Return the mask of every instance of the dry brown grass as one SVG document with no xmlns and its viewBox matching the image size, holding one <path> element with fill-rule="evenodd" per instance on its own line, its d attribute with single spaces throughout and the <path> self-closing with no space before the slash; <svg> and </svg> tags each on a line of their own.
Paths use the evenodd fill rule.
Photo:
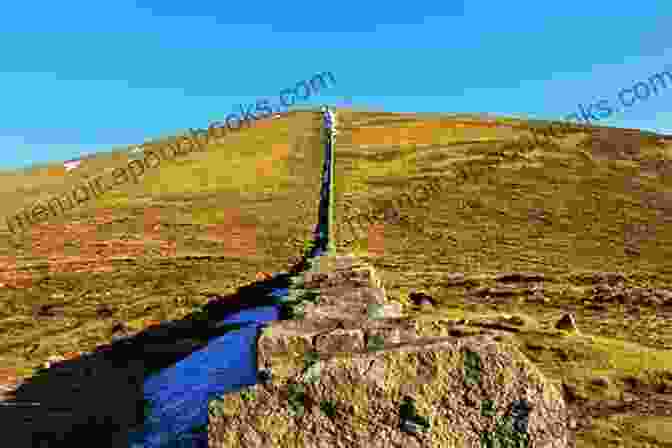
<svg viewBox="0 0 672 448">
<path fill-rule="evenodd" d="M 0 357 L 4 384 L 23 383 L 18 392 L 18 400 L 43 402 L 43 407 L 0 407 L 3 421 L 12 428 L 16 447 L 35 446 L 40 436 L 66 435 L 70 427 L 96 417 L 99 430 L 112 432 L 112 421 L 132 425 L 140 386 L 147 366 L 131 359 L 143 360 L 143 356 L 130 357 L 108 346 L 114 334 L 135 334 L 157 323 L 184 319 L 216 295 L 225 295 L 253 281 L 258 271 L 279 272 L 287 269 L 301 254 L 303 241 L 311 235 L 316 216 L 323 148 L 320 142 L 321 124 L 319 113 L 304 112 L 246 129 L 212 144 L 210 149 L 145 172 L 139 185 L 128 184 L 67 214 L 31 228 L 24 238 L 11 235 L 7 229 L 0 230 Z M 70 180 L 42 175 L 44 169 L 14 175 L 14 191 L 4 183 L 6 197 L 13 196 L 13 203 L 3 202 L 2 211 L 8 214 L 41 196 L 63 193 L 81 176 L 97 174 L 110 165 L 126 163 L 115 154 L 98 156 L 95 169 L 85 163 Z M 58 368 L 40 371 L 42 364 L 52 355 L 73 358 Z M 193 350 L 191 342 L 173 338 L 172 343 L 160 342 L 174 347 L 175 356 Z M 97 410 L 85 404 L 108 402 Z M 77 357 L 80 353 L 95 351 L 97 355 Z M 150 350 L 148 343 L 140 343 L 144 350 Z"/>
<path fill-rule="evenodd" d="M 439 309 L 477 321 L 480 316 L 494 312 L 513 314 L 523 312 L 537 323 L 536 327 L 502 335 L 520 346 L 554 381 L 575 389 L 579 397 L 573 403 L 580 446 L 608 446 L 615 434 L 597 427 L 589 430 L 591 420 L 613 413 L 609 400 L 627 404 L 630 415 L 653 419 L 664 416 L 672 391 L 653 378 L 671 374 L 672 312 L 672 231 L 668 225 L 672 215 L 669 197 L 672 180 L 669 175 L 671 144 L 632 130 L 576 128 L 562 138 L 543 141 L 541 145 L 523 144 L 521 138 L 532 134 L 523 124 L 492 128 L 446 125 L 444 120 L 404 120 L 360 112 L 338 114 L 343 131 L 336 143 L 336 228 L 340 250 L 356 252 L 378 269 L 389 295 L 407 304 L 410 291 L 425 291 L 441 303 Z M 445 187 L 416 206 L 406 205 L 397 211 L 405 218 L 396 221 L 370 215 L 378 205 L 396 199 L 402 190 L 428 184 L 435 178 Z M 565 311 L 575 313 L 583 337 L 563 336 L 552 328 Z M 512 289 L 495 279 L 506 272 L 537 272 L 546 280 L 514 282 Z M 643 440 L 666 447 L 663 434 L 657 442 L 649 429 L 648 439 L 628 436 L 624 426 L 618 426 L 621 446 L 645 446 Z M 347 217 L 369 212 L 372 222 L 353 234 Z M 590 382 L 601 375 L 613 380 L 608 388 L 592 387 Z M 639 386 L 627 390 L 627 376 L 639 378 Z M 450 280 L 459 273 L 465 274 L 463 280 Z M 486 331 L 474 324 L 476 331 Z"/>
<path fill-rule="evenodd" d="M 335 152 L 336 238 L 339 251 L 353 251 L 377 268 L 389 296 L 409 305 L 408 293 L 422 290 L 441 303 L 433 313 L 469 319 L 468 332 L 496 331 L 519 346 L 554 381 L 565 384 L 566 397 L 575 411 L 579 446 L 667 446 L 667 435 L 660 430 L 670 409 L 670 368 L 672 297 L 670 174 L 672 145 L 632 131 L 601 129 L 590 133 L 580 129 L 538 147 L 524 146 L 519 138 L 532 133 L 516 120 L 500 120 L 503 126 L 478 125 L 476 119 L 422 119 L 411 114 L 380 114 L 338 111 L 340 133 Z M 282 271 L 297 258 L 315 223 L 322 153 L 318 114 L 308 112 L 259 123 L 214 145 L 213 152 L 198 154 L 148 173 L 140 185 L 129 185 L 61 218 L 34 228 L 24 241 L 0 232 L 0 357 L 4 381 L 31 377 L 35 385 L 24 392 L 26 399 L 54 389 L 53 405 L 80 383 L 67 375 L 35 376 L 35 369 L 51 355 L 88 351 L 110 341 L 113 328 L 120 322 L 137 332 L 156 322 L 183 318 L 215 294 L 226 294 L 253 280 L 258 273 Z M 119 155 L 98 158 L 65 181 L 43 169 L 20 173 L 2 173 L 0 210 L 5 216 L 39 198 L 65 192 L 81 179 L 111 164 L 125 164 Z M 352 236 L 345 217 L 374 208 L 372 204 L 395 199 L 406 186 L 426 183 L 438 176 L 447 187 L 421 206 L 400 209 L 406 220 L 397 223 L 381 220 Z M 102 374 L 86 380 L 88 392 L 106 383 L 142 377 L 142 364 L 119 369 L 102 361 Z M 493 314 L 522 314 L 527 322 L 518 332 L 497 330 L 478 324 Z M 564 312 L 575 313 L 582 334 L 569 336 L 552 328 Z M 66 420 L 32 415 L 46 425 L 42 431 L 67 428 Z M 504 281 L 502 273 L 531 272 L 540 275 Z M 76 365 L 80 376 L 89 362 L 84 359 Z"/>
</svg>

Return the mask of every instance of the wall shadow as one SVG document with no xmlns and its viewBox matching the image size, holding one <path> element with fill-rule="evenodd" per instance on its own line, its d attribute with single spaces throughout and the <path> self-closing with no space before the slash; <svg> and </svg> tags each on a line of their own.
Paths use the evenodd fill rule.
<svg viewBox="0 0 672 448">
<path fill-rule="evenodd" d="M 78 358 L 59 362 L 27 379 L 13 392 L 7 393 L 7 401 L 0 402 L 0 414 L 5 440 L 10 441 L 13 448 L 69 447 L 78 445 L 104 447 L 128 447 L 129 433 L 142 427 L 144 419 L 144 380 L 152 373 L 169 367 L 207 345 L 208 341 L 239 327 L 232 325 L 217 328 L 216 324 L 231 314 L 247 309 L 277 304 L 278 298 L 271 296 L 270 291 L 289 287 L 290 276 L 303 270 L 305 263 L 305 258 L 285 272 L 270 279 L 255 282 L 240 288 L 233 294 L 213 297 L 199 313 L 193 313 L 183 319 L 148 328 L 127 339 L 99 347 L 94 352 Z"/>
</svg>

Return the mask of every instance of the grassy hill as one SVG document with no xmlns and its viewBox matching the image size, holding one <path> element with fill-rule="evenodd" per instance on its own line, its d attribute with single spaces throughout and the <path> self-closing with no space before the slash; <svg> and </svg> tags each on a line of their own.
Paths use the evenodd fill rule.
<svg viewBox="0 0 672 448">
<path fill-rule="evenodd" d="M 110 341 L 113 327 L 121 322 L 138 331 L 153 321 L 179 319 L 207 301 L 210 294 L 226 294 L 253 280 L 259 271 L 277 272 L 284 270 L 299 256 L 315 225 L 322 158 L 320 113 L 304 111 L 279 119 L 262 121 L 212 142 L 207 151 L 190 154 L 146 171 L 138 185 L 131 182 L 34 227 L 22 235 L 11 234 L 5 223 L 0 231 L 0 339 L 0 364 L 6 377 L 29 375 L 51 355 L 90 350 Z M 120 151 L 97 154 L 69 174 L 58 173 L 59 164 L 0 175 L 0 216 L 9 216 L 38 200 L 64 194 L 87 178 L 127 163 L 127 154 Z"/>
<path fill-rule="evenodd" d="M 557 383 L 563 383 L 574 410 L 579 446 L 671 446 L 670 432 L 662 427 L 672 422 L 672 324 L 672 199 L 672 140 L 634 130 L 577 127 L 561 137 L 548 139 L 539 145 L 525 144 L 523 138 L 531 138 L 531 127 L 549 123 L 502 119 L 493 127 L 475 117 L 434 117 L 340 111 L 338 116 L 341 133 L 336 140 L 335 198 L 339 248 L 359 255 L 378 269 L 389 296 L 410 305 L 409 292 L 426 292 L 440 303 L 432 313 L 468 319 L 479 332 L 478 322 L 490 314 L 518 314 L 527 324 L 509 337 Z M 567 311 L 575 314 L 581 335 L 561 335 L 553 326 Z"/>
<path fill-rule="evenodd" d="M 354 253 L 377 268 L 389 296 L 404 303 L 410 313 L 425 313 L 411 304 L 409 293 L 423 290 L 439 302 L 430 314 L 466 319 L 477 333 L 492 331 L 478 323 L 492 315 L 517 315 L 523 324 L 506 335 L 554 381 L 561 384 L 573 412 L 580 447 L 627 446 L 672 446 L 670 431 L 672 400 L 672 264 L 671 139 L 634 130 L 572 127 L 565 135 L 533 146 L 523 142 L 541 122 L 463 114 L 449 116 L 383 113 L 338 109 L 335 149 L 335 208 L 337 249 Z M 211 144 L 211 149 L 147 171 L 139 185 L 130 183 L 42 225 L 22 237 L 0 228 L 0 365 L 5 378 L 30 375 L 51 355 L 90 350 L 109 341 L 119 322 L 139 331 L 155 321 L 180 319 L 215 294 L 225 295 L 254 280 L 258 271 L 282 272 L 297 259 L 316 222 L 323 148 L 320 142 L 321 119 L 319 112 L 301 111 L 278 120 L 267 120 Z M 97 155 L 66 176 L 54 166 L 0 174 L 0 216 L 8 216 L 36 200 L 67 192 L 84 178 L 128 163 L 122 151 Z M 563 333 L 553 327 L 567 311 L 575 314 L 580 333 Z"/>
</svg>

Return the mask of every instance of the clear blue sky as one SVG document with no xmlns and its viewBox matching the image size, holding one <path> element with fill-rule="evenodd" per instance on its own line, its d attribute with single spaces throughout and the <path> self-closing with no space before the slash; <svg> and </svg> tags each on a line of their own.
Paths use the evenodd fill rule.
<svg viewBox="0 0 672 448">
<path fill-rule="evenodd" d="M 236 110 L 238 104 L 250 104 L 261 98 L 276 99 L 279 91 L 319 72 L 332 71 L 338 84 L 314 99 L 312 104 L 340 102 L 351 96 L 354 105 L 399 112 L 488 112 L 515 116 L 560 119 L 578 110 L 578 105 L 615 97 L 618 91 L 665 69 L 672 70 L 672 4 L 669 0 L 628 2 L 573 0 L 554 2 L 512 0 L 505 2 L 415 1 L 405 2 L 264 2 L 120 0 L 106 2 L 65 0 L 57 2 L 4 2 L 0 30 L 0 122 L 1 168 L 23 167 L 35 163 L 65 159 L 195 127 L 202 128 Z M 672 85 L 666 90 L 598 123 L 608 125 L 649 129 L 672 134 Z"/>
</svg>

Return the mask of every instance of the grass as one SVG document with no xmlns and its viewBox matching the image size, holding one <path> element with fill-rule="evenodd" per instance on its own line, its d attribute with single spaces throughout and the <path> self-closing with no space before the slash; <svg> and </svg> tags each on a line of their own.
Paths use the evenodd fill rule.
<svg viewBox="0 0 672 448">
<path fill-rule="evenodd" d="M 384 309 L 383 305 L 377 304 L 369 304 L 367 310 L 367 312 L 369 319 L 379 319 L 383 317 L 384 315 Z"/>
<path fill-rule="evenodd" d="M 208 410 L 209 418 L 218 418 L 223 417 L 225 408 L 224 401 L 223 399 L 212 399 L 208 404 Z"/>
<path fill-rule="evenodd" d="M 484 400 L 481 404 L 481 415 L 486 416 L 494 416 L 495 414 L 495 406 L 494 401 L 490 400 Z"/>
<path fill-rule="evenodd" d="M 419 314 L 424 322 L 437 318 L 469 320 L 465 332 L 486 332 L 475 323 L 498 314 L 522 314 L 526 322 L 517 333 L 500 331 L 556 384 L 565 383 L 591 404 L 620 400 L 629 393 L 638 397 L 640 407 L 657 401 L 645 394 L 652 390 L 664 397 L 672 384 L 672 311 L 661 303 L 636 297 L 630 288 L 667 289 L 672 282 L 672 210 L 666 201 L 672 188 L 670 144 L 662 148 L 648 136 L 616 130 L 591 134 L 582 129 L 538 147 L 525 146 L 520 137 L 530 134 L 518 120 L 500 120 L 519 127 L 455 127 L 448 118 L 342 111 L 338 116 L 343 129 L 336 142 L 334 197 L 337 251 L 356 253 L 373 266 L 383 279 L 388 296 L 402 300 L 412 291 L 423 290 L 438 302 L 431 316 Z M 113 328 L 120 322 L 139 332 L 154 322 L 181 319 L 200 309 L 191 319 L 208 320 L 202 306 L 215 294 L 224 296 L 253 281 L 258 271 L 279 272 L 309 251 L 316 216 L 322 158 L 320 116 L 307 112 L 259 129 L 243 130 L 212 146 L 212 150 L 148 172 L 138 185 L 129 184 L 49 222 L 24 239 L 0 232 L 0 282 L 11 284 L 0 292 L 0 360 L 17 375 L 36 378 L 25 394 L 40 394 L 46 405 L 62 406 L 64 395 L 74 410 L 88 410 L 89 396 L 107 391 L 115 378 L 128 382 L 117 369 L 90 380 L 80 404 L 74 391 L 83 384 L 55 369 L 37 370 L 50 355 L 89 350 L 110 342 Z M 669 418 L 655 410 L 619 415 L 585 407 L 580 399 L 572 409 L 590 416 L 579 420 L 578 447 L 625 446 L 640 447 L 669 445 Z M 0 175 L 0 211 L 5 217 L 38 198 L 66 192 L 87 176 L 126 162 L 123 155 L 103 153 L 69 177 L 47 176 L 42 168 Z M 398 223 L 372 216 L 379 204 L 396 200 L 402 191 L 414 192 L 438 178 L 443 188 L 417 205 L 401 205 Z M 516 282 L 510 293 L 481 293 L 505 287 L 497 275 L 513 272 L 544 273 L 546 280 Z M 5 425 L 13 431 L 38 432 L 50 423 L 27 415 Z M 565 312 L 574 312 L 581 334 L 563 334 L 552 327 Z M 369 212 L 377 225 L 354 235 L 346 217 Z M 480 363 L 465 353 L 465 381 L 478 384 Z M 319 295 L 307 291 L 285 314 L 300 318 L 302 303 L 319 302 Z M 289 407 L 297 415 L 303 411 L 301 389 L 290 393 Z M 620 283 L 622 292 L 604 299 L 594 288 Z M 513 440 L 505 420 L 489 438 Z M 597 376 L 609 379 L 608 386 L 594 386 Z M 464 273 L 464 283 L 448 280 L 456 273 Z M 376 318 L 381 309 L 371 308 L 370 316 Z M 297 277 L 294 290 L 303 287 Z M 539 286 L 539 294 L 527 290 Z"/>
<path fill-rule="evenodd" d="M 672 189 L 670 146 L 660 147 L 648 136 L 614 129 L 593 134 L 578 128 L 568 135 L 536 148 L 521 144 L 520 136 L 532 134 L 521 127 L 488 129 L 450 127 L 451 119 L 409 118 L 402 123 L 392 115 L 345 111 L 338 115 L 345 129 L 336 143 L 335 210 L 338 250 L 358 253 L 365 262 L 371 263 L 384 280 L 388 296 L 404 301 L 410 291 L 425 291 L 439 302 L 430 316 L 417 313 L 423 320 L 466 319 L 474 323 L 493 315 L 524 314 L 527 323 L 516 334 L 506 334 L 507 340 L 520 348 L 552 382 L 568 384 L 589 401 L 619 400 L 627 392 L 626 379 L 634 376 L 639 382 L 635 394 L 670 383 L 672 338 L 671 311 L 660 304 L 634 299 L 632 303 L 598 299 L 594 287 L 622 282 L 626 298 L 632 295 L 627 288 L 667 289 L 672 282 L 672 229 L 667 223 L 672 214 L 666 199 Z M 616 421 L 617 434 L 603 428 L 580 427 L 578 446 L 629 446 L 624 422 Z M 437 179 L 443 188 L 415 206 L 405 201 L 397 210 L 400 219 L 387 221 L 375 210 L 400 198 L 401 191 L 413 192 Z M 503 288 L 496 276 L 513 272 L 532 272 L 546 275 L 546 281 L 515 282 L 512 294 L 497 296 L 477 295 L 478 288 Z M 563 334 L 552 328 L 564 312 L 574 312 L 581 335 Z M 376 225 L 353 232 L 347 217 L 367 213 Z M 608 387 L 591 387 L 591 381 L 600 375 L 611 379 Z M 474 384 L 478 377 L 474 362 L 465 377 Z M 602 419 L 600 411 L 586 411 L 576 402 L 577 412 L 590 412 L 595 421 Z M 464 283 L 445 280 L 456 273 L 464 273 Z M 609 280 L 603 273 L 619 273 L 623 280 Z M 535 284 L 541 287 L 538 296 L 525 291 Z M 478 326 L 467 325 L 465 332 L 483 332 Z M 649 434 L 648 443 L 657 447 L 656 434 Z M 649 413 L 646 418 L 654 420 L 659 416 Z M 512 120 L 518 127 L 526 122 Z"/>
<path fill-rule="evenodd" d="M 124 321 L 168 320 L 183 317 L 208 300 L 201 293 L 212 291 L 223 294 L 251 281 L 258 270 L 279 271 L 287 267 L 287 260 L 301 253 L 300 242 L 293 239 L 304 234 L 308 240 L 317 204 L 321 156 L 317 116 L 307 113 L 294 124 L 300 139 L 287 138 L 287 130 L 281 127 L 239 132 L 225 143 L 216 144 L 206 153 L 188 156 L 188 167 L 170 165 L 148 172 L 139 185 L 129 184 L 118 198 L 87 203 L 67 216 L 53 219 L 53 236 L 46 228 L 34 238 L 20 239 L 0 232 L 0 261 L 25 267 L 23 272 L 32 279 L 33 286 L 5 290 L 0 301 L 0 330 L 4 335 L 0 348 L 1 356 L 15 356 L 18 362 L 23 354 L 17 350 L 31 340 L 41 340 L 40 349 L 26 363 L 33 365 L 53 352 L 92 348 L 106 341 L 105 327 L 112 327 L 114 319 Z M 149 250 L 153 239 L 176 243 L 176 258 L 147 254 L 143 256 L 131 255 L 129 260 L 108 260 L 111 251 L 99 258 L 92 246 L 128 233 Z M 98 274 L 84 270 L 80 273 L 58 272 L 54 261 L 47 262 L 47 256 L 63 256 L 63 250 L 73 256 L 108 261 L 110 272 Z M 258 177 L 244 175 L 240 169 L 257 170 L 259 157 L 280 157 L 274 172 L 278 176 L 262 177 L 255 184 L 241 183 Z M 34 176 L 20 178 L 33 191 L 41 191 L 61 179 L 43 179 L 37 171 Z M 55 305 L 55 314 L 65 314 L 69 319 L 34 319 L 34 313 L 41 305 Z M 97 313 L 98 304 L 108 306 L 114 313 L 102 323 Z M 290 143 L 290 153 L 273 150 L 273 141 Z M 226 241 L 239 232 L 244 240 L 238 249 Z M 95 166 L 105 167 L 105 161 L 114 162 L 114 155 L 99 155 Z M 184 256 L 196 253 L 211 259 L 189 261 Z M 162 193 L 148 201 L 147 193 L 159 187 Z M 203 178 L 201 171 L 206 168 L 216 175 Z M 297 171 L 312 171 L 313 175 L 294 176 Z M 151 229 L 153 221 L 161 224 L 155 235 Z M 130 248 L 120 247 L 116 253 L 130 252 Z M 49 298 L 57 293 L 65 296 L 59 300 Z M 58 343 L 54 337 L 59 334 L 64 336 Z M 7 215 L 13 210 L 8 207 L 2 211 Z M 225 204 L 241 204 L 228 209 Z M 205 182 L 203 187 L 194 187 L 201 181 Z M 55 238 L 63 229 L 65 234 Z"/>
<path fill-rule="evenodd" d="M 303 289 L 302 284 L 300 280 L 291 280 L 291 285 L 287 299 L 282 302 L 280 309 L 280 319 L 293 319 L 300 320 L 305 317 L 305 307 L 307 303 L 319 304 L 320 298 L 319 290 L 309 289 Z"/>
<path fill-rule="evenodd" d="M 241 398 L 245 401 L 253 401 L 255 398 L 255 394 L 253 390 L 248 390 L 243 390 L 241 393 Z"/>
<path fill-rule="evenodd" d="M 384 347 L 385 341 L 383 337 L 379 335 L 373 335 L 368 338 L 367 343 L 367 349 L 371 351 L 375 351 L 380 350 Z"/>
<path fill-rule="evenodd" d="M 466 385 L 472 386 L 480 384 L 481 378 L 481 370 L 480 357 L 478 353 L 467 350 L 464 353 L 464 377 Z"/>
<path fill-rule="evenodd" d="M 320 410 L 329 418 L 333 420 L 335 417 L 337 413 L 337 407 L 335 402 L 330 400 L 324 400 L 320 402 Z"/>
<path fill-rule="evenodd" d="M 287 320 L 291 319 L 296 320 L 302 320 L 305 316 L 305 304 L 302 302 L 286 302 L 281 305 L 279 316 L 281 320 Z"/>
<path fill-rule="evenodd" d="M 321 368 L 321 364 L 319 356 L 316 352 L 309 352 L 305 354 L 304 365 L 304 369 L 302 377 L 304 383 L 311 384 L 318 383 L 320 379 Z"/>
<path fill-rule="evenodd" d="M 315 241 L 312 239 L 308 239 L 304 241 L 303 250 L 303 256 L 307 259 L 310 255 L 315 246 Z"/>
<path fill-rule="evenodd" d="M 418 415 L 417 411 L 415 407 L 415 402 L 413 398 L 407 396 L 404 397 L 400 406 L 399 414 L 401 422 L 401 430 L 408 432 L 428 432 L 431 426 L 428 418 Z"/>
<path fill-rule="evenodd" d="M 529 445 L 529 439 L 527 435 L 514 429 L 512 419 L 508 417 L 503 418 L 498 420 L 496 428 L 494 432 L 483 432 L 481 439 L 481 448 L 527 448 Z"/>
<path fill-rule="evenodd" d="M 629 415 L 620 413 L 606 417 L 593 419 L 589 428 L 578 436 L 577 443 L 584 447 L 596 448 L 600 446 L 626 446 L 636 448 L 667 447 L 672 441 L 669 429 L 672 419 L 668 416 L 657 417 Z"/>
<path fill-rule="evenodd" d="M 289 415 L 295 417 L 302 417 L 305 411 L 304 402 L 306 395 L 304 387 L 302 384 L 289 384 L 287 387 L 287 401 L 288 411 Z"/>
<path fill-rule="evenodd" d="M 49 356 L 79 351 L 92 351 L 112 341 L 113 329 L 121 323 L 133 334 L 145 330 L 154 321 L 173 321 L 188 318 L 204 323 L 209 317 L 202 308 L 214 295 L 225 296 L 254 281 L 258 271 L 282 272 L 302 255 L 302 242 L 310 238 L 316 218 L 323 150 L 319 144 L 321 129 L 320 114 L 303 111 L 289 120 L 278 120 L 262 128 L 241 131 L 211 146 L 209 150 L 148 171 L 137 185 L 130 183 L 34 228 L 31 235 L 20 238 L 0 228 L 0 282 L 10 286 L 0 286 L 0 357 L 11 372 L 27 381 L 22 394 L 40 393 L 46 406 L 61 408 L 65 391 L 78 389 L 90 392 L 75 394 L 68 401 L 75 422 L 89 408 L 84 399 L 104 387 L 123 401 L 126 375 L 135 369 L 114 367 L 97 361 L 67 362 L 72 380 L 68 382 L 53 368 L 36 372 Z M 22 189 L 2 188 L 0 212 L 5 217 L 38 198 L 67 192 L 84 177 L 127 162 L 118 154 L 102 154 L 68 178 L 47 177 L 38 169 L 21 173 L 0 173 L 0 177 Z M 49 415 L 16 417 L 18 422 L 32 421 L 30 428 L 24 423 L 11 424 L 12 431 L 27 434 L 51 427 Z M 105 371 L 80 382 L 78 374 L 93 365 Z M 146 367 L 139 362 L 140 377 L 158 372 L 159 367 L 150 361 Z M 129 395 L 125 405 L 133 408 L 139 397 Z M 119 420 L 129 413 L 120 405 Z"/>
</svg>

